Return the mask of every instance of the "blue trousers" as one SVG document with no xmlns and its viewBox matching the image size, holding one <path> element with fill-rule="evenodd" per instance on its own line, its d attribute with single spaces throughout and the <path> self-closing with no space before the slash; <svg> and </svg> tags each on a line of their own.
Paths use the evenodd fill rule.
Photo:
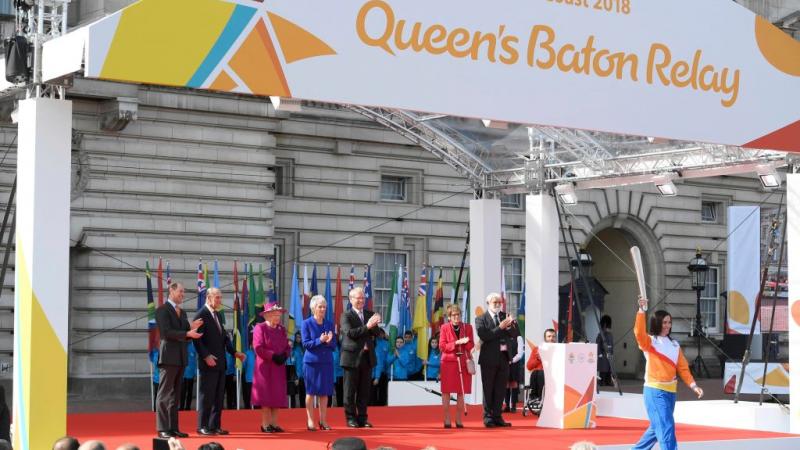
<svg viewBox="0 0 800 450">
<path fill-rule="evenodd" d="M 676 401 L 676 394 L 662 390 L 645 386 L 643 392 L 647 414 L 650 421 L 650 425 L 638 442 L 632 449 L 635 450 L 649 450 L 658 442 L 662 450 L 677 450 L 677 443 L 675 433 L 674 419 L 673 415 Z"/>
</svg>

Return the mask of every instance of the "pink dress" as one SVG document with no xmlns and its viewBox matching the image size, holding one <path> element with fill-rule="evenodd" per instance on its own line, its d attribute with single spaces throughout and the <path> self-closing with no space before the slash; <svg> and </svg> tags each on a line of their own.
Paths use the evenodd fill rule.
<svg viewBox="0 0 800 450">
<path fill-rule="evenodd" d="M 280 324 L 273 328 L 265 323 L 260 323 L 253 330 L 253 347 L 256 353 L 256 357 L 251 394 L 252 405 L 271 408 L 287 408 L 287 387 L 285 362 L 282 366 L 274 363 L 272 359 L 273 354 L 284 354 L 288 359 L 289 351 L 286 329 Z"/>
</svg>

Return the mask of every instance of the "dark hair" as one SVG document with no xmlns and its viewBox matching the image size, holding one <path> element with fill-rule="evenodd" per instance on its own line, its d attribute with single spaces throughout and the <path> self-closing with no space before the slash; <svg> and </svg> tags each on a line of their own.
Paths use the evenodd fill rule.
<svg viewBox="0 0 800 450">
<path fill-rule="evenodd" d="M 204 444 L 202 444 L 199 448 L 198 446 L 198 450 L 224 450 L 224 448 L 220 443 L 214 442 L 209 442 Z"/>
<path fill-rule="evenodd" d="M 601 329 L 611 328 L 612 324 L 612 320 L 610 316 L 608 315 L 603 315 L 601 319 L 600 318 L 600 323 Z"/>
<path fill-rule="evenodd" d="M 545 330 L 543 334 L 543 338 L 545 338 L 548 332 L 551 332 L 555 335 L 557 335 L 556 331 L 552 328 L 549 328 Z"/>
<path fill-rule="evenodd" d="M 406 330 L 403 335 L 405 336 L 406 335 L 411 335 L 413 338 L 413 332 L 410 330 Z"/>
<path fill-rule="evenodd" d="M 70 436 L 66 436 L 57 440 L 54 444 L 53 449 L 56 450 L 77 450 L 80 445 L 79 441 L 75 438 Z"/>
<path fill-rule="evenodd" d="M 668 316 L 671 318 L 671 314 L 664 310 L 657 310 L 654 314 L 650 319 L 650 329 L 649 331 L 651 335 L 656 336 L 661 335 L 662 329 L 662 323 L 664 318 Z M 668 333 L 667 337 L 671 339 L 671 337 Z"/>
<path fill-rule="evenodd" d="M 433 349 L 431 344 L 433 340 L 436 340 L 438 345 L 440 341 L 438 333 L 437 333 L 430 338 L 428 344 L 428 352 L 429 356 L 431 354 Z M 437 351 L 441 353 L 441 348 L 437 345 Z"/>
</svg>

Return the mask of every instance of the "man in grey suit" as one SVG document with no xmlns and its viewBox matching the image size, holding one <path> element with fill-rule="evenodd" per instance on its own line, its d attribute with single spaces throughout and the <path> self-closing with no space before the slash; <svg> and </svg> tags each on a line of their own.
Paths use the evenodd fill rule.
<svg viewBox="0 0 800 450">
<path fill-rule="evenodd" d="M 509 422 L 505 422 L 501 415 L 501 410 L 509 377 L 510 363 L 512 359 L 511 351 L 511 342 L 517 337 L 512 330 L 513 318 L 502 311 L 502 297 L 497 293 L 492 293 L 487 296 L 487 312 L 476 318 L 476 325 L 477 333 L 482 342 L 479 357 L 479 362 L 481 369 L 481 378 L 484 398 L 483 403 L 483 417 L 484 425 L 488 428 L 512 426 Z"/>
<path fill-rule="evenodd" d="M 173 282 L 169 287 L 169 296 L 167 301 L 156 310 L 156 322 L 159 329 L 161 338 L 158 363 L 159 371 L 159 384 L 156 402 L 157 426 L 159 438 L 182 437 L 189 436 L 179 430 L 178 421 L 179 398 L 184 369 L 188 362 L 187 342 L 192 339 L 197 339 L 203 335 L 196 330 L 204 323 L 201 319 L 195 320 L 190 325 L 185 311 L 181 308 L 184 297 L 184 288 L 181 283 Z"/>
<path fill-rule="evenodd" d="M 340 319 L 340 334 L 341 338 L 340 363 L 344 371 L 344 408 L 348 427 L 357 428 L 365 427 L 370 429 L 372 425 L 367 419 L 367 406 L 369 401 L 372 384 L 372 368 L 376 365 L 375 338 L 380 331 L 379 325 L 380 315 L 364 309 L 365 294 L 363 288 L 353 288 L 349 293 L 351 309 L 343 314 Z"/>
</svg>

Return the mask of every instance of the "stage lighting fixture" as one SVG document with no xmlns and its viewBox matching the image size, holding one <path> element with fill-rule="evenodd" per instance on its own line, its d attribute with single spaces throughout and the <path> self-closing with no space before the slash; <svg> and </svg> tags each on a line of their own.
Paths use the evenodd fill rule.
<svg viewBox="0 0 800 450">
<path fill-rule="evenodd" d="M 578 201 L 574 186 L 572 183 L 563 183 L 565 184 L 560 184 L 555 187 L 555 191 L 559 199 L 563 204 L 568 205 L 575 205 Z"/>
<path fill-rule="evenodd" d="M 677 189 L 672 181 L 672 177 L 668 175 L 660 175 L 655 177 L 653 181 L 661 196 L 665 197 L 676 196 L 677 194 Z"/>
<path fill-rule="evenodd" d="M 758 176 L 763 188 L 768 189 L 772 189 L 780 187 L 781 183 L 780 177 L 773 166 L 768 164 L 757 167 L 757 172 Z"/>
</svg>

